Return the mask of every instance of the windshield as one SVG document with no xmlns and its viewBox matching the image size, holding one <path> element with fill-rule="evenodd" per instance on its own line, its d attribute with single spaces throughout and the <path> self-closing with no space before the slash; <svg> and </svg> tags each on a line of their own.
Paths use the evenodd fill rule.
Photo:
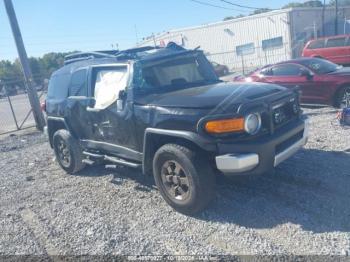
<svg viewBox="0 0 350 262">
<path fill-rule="evenodd" d="M 333 72 L 343 67 L 323 59 L 314 58 L 316 59 L 309 59 L 300 61 L 301 64 L 309 68 L 318 74 L 325 74 Z"/>
<path fill-rule="evenodd" d="M 140 89 L 149 90 L 160 90 L 158 91 L 173 89 L 179 89 L 193 87 L 200 85 L 208 84 L 221 81 L 216 76 L 209 62 L 200 57 L 182 57 L 180 58 L 168 60 L 156 63 L 150 66 L 145 66 L 142 70 L 142 76 L 144 84 Z"/>
</svg>

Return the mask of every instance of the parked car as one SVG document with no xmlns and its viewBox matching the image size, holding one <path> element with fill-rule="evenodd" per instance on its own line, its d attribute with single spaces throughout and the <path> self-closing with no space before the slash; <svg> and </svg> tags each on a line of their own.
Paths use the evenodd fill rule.
<svg viewBox="0 0 350 262">
<path fill-rule="evenodd" d="M 334 63 L 342 65 L 350 65 L 350 35 L 339 35 L 341 36 L 336 36 L 316 39 L 309 41 L 306 45 L 301 56 L 306 57 L 313 57 L 326 59 Z"/>
<path fill-rule="evenodd" d="M 222 77 L 220 76 L 225 76 L 229 74 L 229 70 L 227 66 L 226 65 L 222 65 L 215 62 L 211 62 L 217 75 L 217 76 Z"/>
<path fill-rule="evenodd" d="M 170 44 L 165 48 L 146 47 L 119 52 L 114 55 L 100 53 L 95 57 L 96 53 L 79 54 L 67 57 L 66 65 L 52 75 L 49 85 L 45 108 L 47 113 L 47 133 L 59 164 L 67 173 L 74 173 L 84 168 L 86 164 L 90 165 L 106 161 L 114 164 L 140 169 L 146 175 L 153 175 L 160 193 L 168 204 L 178 211 L 187 214 L 193 214 L 205 208 L 214 195 L 216 174 L 218 170 L 228 176 L 262 174 L 276 166 L 297 152 L 308 140 L 307 122 L 301 113 L 297 92 L 272 84 L 249 84 L 227 83 L 219 80 L 210 64 L 201 50 L 187 50 L 175 44 Z"/>
<path fill-rule="evenodd" d="M 254 72 L 240 81 L 249 82 L 257 82 L 272 83 L 291 88 L 299 87 L 301 91 L 301 102 L 304 104 L 308 104 L 329 105 L 337 107 L 344 107 L 346 103 L 346 94 L 350 93 L 350 68 L 345 68 L 323 59 L 313 58 L 301 58 L 299 59 L 291 60 L 268 66 Z"/>
</svg>

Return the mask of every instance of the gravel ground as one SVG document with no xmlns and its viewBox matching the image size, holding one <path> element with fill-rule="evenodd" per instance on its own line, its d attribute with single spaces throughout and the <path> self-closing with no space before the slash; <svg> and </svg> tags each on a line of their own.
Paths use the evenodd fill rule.
<svg viewBox="0 0 350 262">
<path fill-rule="evenodd" d="M 335 123 L 335 110 L 328 108 L 323 109 L 307 109 L 306 113 L 311 117 L 311 138 L 305 149 L 278 167 L 275 171 L 260 177 L 252 178 L 239 178 L 229 183 L 225 181 L 218 185 L 218 194 L 215 202 L 205 212 L 194 218 L 182 215 L 172 210 L 162 199 L 151 178 L 144 177 L 138 172 L 127 169 L 109 170 L 102 167 L 92 167 L 75 176 L 65 174 L 54 160 L 54 156 L 44 136 L 38 133 L 4 137 L 0 141 L 0 251 L 2 255 L 18 254 L 69 255 L 92 254 L 152 255 L 227 254 L 247 255 L 251 254 L 268 255 L 272 254 L 295 255 L 350 255 L 350 154 L 345 151 L 350 148 L 350 129 L 344 130 Z"/>
</svg>

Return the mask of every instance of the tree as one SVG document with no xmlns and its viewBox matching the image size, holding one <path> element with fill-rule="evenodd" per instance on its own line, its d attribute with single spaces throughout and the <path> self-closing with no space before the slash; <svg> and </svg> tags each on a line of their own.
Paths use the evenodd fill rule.
<svg viewBox="0 0 350 262">
<path fill-rule="evenodd" d="M 56 53 L 52 52 L 44 55 L 44 56 L 39 58 L 31 57 L 29 59 L 29 63 L 32 71 L 33 77 L 34 82 L 39 85 L 44 83 L 44 80 L 49 78 L 52 73 L 61 67 L 64 63 L 64 57 L 73 52 L 65 53 Z M 23 83 L 23 75 L 21 69 L 20 61 L 17 59 L 13 62 L 6 60 L 0 61 L 0 78 L 1 82 L 0 91 L 2 88 L 5 84 L 9 90 L 16 89 L 16 87 L 24 88 Z"/>
<path fill-rule="evenodd" d="M 320 1 L 318 0 L 314 0 L 312 1 L 307 1 L 302 3 L 298 2 L 292 2 L 287 4 L 282 7 L 282 9 L 290 8 L 305 7 L 322 7 L 323 5 L 324 4 Z"/>
<path fill-rule="evenodd" d="M 249 15 L 254 15 L 263 13 L 273 11 L 271 9 L 267 8 L 261 8 L 256 10 L 251 14 Z"/>
<path fill-rule="evenodd" d="M 244 15 L 240 14 L 236 16 L 229 16 L 224 18 L 223 21 L 226 21 L 235 19 L 244 17 Z"/>
</svg>

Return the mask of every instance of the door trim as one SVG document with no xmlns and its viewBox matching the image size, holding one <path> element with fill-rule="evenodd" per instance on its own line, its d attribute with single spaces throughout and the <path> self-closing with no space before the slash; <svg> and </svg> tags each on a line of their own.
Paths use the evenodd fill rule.
<svg viewBox="0 0 350 262">
<path fill-rule="evenodd" d="M 137 161 L 142 162 L 143 156 L 143 154 L 132 149 L 121 146 L 114 144 L 109 143 L 90 140 L 81 140 L 80 142 L 84 148 L 95 150 L 99 150 L 106 151 L 106 152 L 114 154 L 122 158 Z"/>
</svg>

